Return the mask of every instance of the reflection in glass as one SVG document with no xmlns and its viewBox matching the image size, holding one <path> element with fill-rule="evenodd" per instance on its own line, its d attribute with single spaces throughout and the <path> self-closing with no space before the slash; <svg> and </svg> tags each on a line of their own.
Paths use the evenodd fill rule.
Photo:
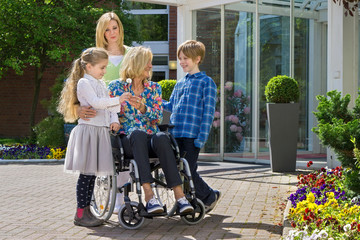
<svg viewBox="0 0 360 240">
<path fill-rule="evenodd" d="M 205 9 L 196 11 L 196 40 L 201 42 L 205 45 L 206 49 L 206 53 L 204 61 L 200 66 L 200 71 L 205 71 L 206 74 L 212 78 L 218 87 L 219 90 L 220 86 L 220 33 L 221 35 L 220 26 L 220 9 Z M 219 121 L 215 120 L 212 127 L 208 140 L 204 148 L 205 153 L 219 153 L 220 141 L 220 128 Z M 215 118 L 218 119 L 220 111 L 220 99 L 218 96 L 217 100 Z"/>
<path fill-rule="evenodd" d="M 245 153 L 249 153 L 252 151 L 250 142 L 251 136 L 251 97 L 253 77 L 253 14 L 249 13 L 230 10 L 226 10 L 225 15 L 225 83 L 224 89 L 225 95 L 224 99 L 225 103 L 225 122 L 224 151 L 226 156 L 233 157 L 243 157 Z M 250 154 L 246 154 L 246 157 L 250 157 Z"/>
<path fill-rule="evenodd" d="M 277 6 L 277 12 L 281 15 L 269 14 L 260 14 L 259 19 L 259 55 L 255 57 L 255 13 L 250 11 L 255 10 L 250 2 L 241 2 L 225 5 L 225 26 L 224 67 L 224 86 L 220 86 L 220 40 L 221 28 L 220 9 L 207 9 L 197 10 L 194 18 L 196 23 L 196 39 L 204 43 L 206 47 L 206 55 L 204 63 L 200 65 L 200 70 L 204 71 L 213 78 L 218 87 L 218 98 L 213 125 L 207 142 L 203 151 L 207 153 L 220 153 L 220 88 L 224 87 L 224 152 L 226 159 L 236 160 L 243 158 L 269 159 L 268 130 L 266 103 L 264 92 L 267 82 L 276 75 L 290 75 L 290 28 L 289 5 Z M 295 18 L 294 25 L 294 77 L 299 83 L 301 92 L 300 101 L 300 113 L 298 149 L 311 150 L 309 144 L 309 68 L 309 20 L 304 18 Z M 259 84 L 255 86 L 255 74 L 254 70 L 256 61 L 259 63 Z M 252 95 L 256 90 L 259 95 L 259 99 L 253 99 Z M 272 6 L 272 1 L 263 1 L 263 5 Z M 258 119 L 253 119 L 254 111 L 258 111 Z M 253 109 L 253 102 L 258 102 L 258 109 Z M 254 136 L 255 126 L 258 127 L 258 136 Z M 296 0 L 296 4 L 301 3 Z"/>
<path fill-rule="evenodd" d="M 267 83 L 273 76 L 282 75 L 290 75 L 290 70 L 289 66 L 290 60 L 290 18 L 285 16 L 267 15 L 260 16 L 260 58 L 259 75 L 260 89 L 259 118 L 260 116 L 259 125 L 259 135 L 260 141 L 259 152 L 268 152 L 268 127 L 266 107 L 266 100 L 264 94 L 265 87 Z M 266 158 L 269 159 L 268 154 L 265 154 Z"/>
<path fill-rule="evenodd" d="M 309 19 L 295 18 L 294 35 L 295 35 L 294 42 L 294 79 L 298 80 L 300 91 L 300 97 L 299 101 L 300 105 L 299 126 L 298 137 L 298 149 L 305 150 L 310 150 L 309 141 L 309 123 L 308 119 L 309 109 L 308 99 L 309 93 L 309 32 Z"/>
<path fill-rule="evenodd" d="M 138 32 L 140 33 L 141 37 L 141 41 L 168 41 L 168 15 L 166 14 L 146 14 L 142 15 L 132 15 L 133 21 L 135 21 L 138 28 Z"/>
</svg>

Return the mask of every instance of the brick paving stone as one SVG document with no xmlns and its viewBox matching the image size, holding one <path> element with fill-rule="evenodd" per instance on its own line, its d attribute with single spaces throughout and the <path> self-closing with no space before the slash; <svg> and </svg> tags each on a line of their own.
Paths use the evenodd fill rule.
<svg viewBox="0 0 360 240">
<path fill-rule="evenodd" d="M 102 226 L 91 228 L 78 227 L 73 224 L 73 219 L 76 207 L 75 190 L 77 175 L 64 173 L 62 164 L 16 164 L 0 165 L 0 177 L 1 181 L 0 190 L 1 201 L 0 208 L 0 239 L 97 239 L 101 240 L 110 239 L 160 239 L 164 240 L 171 239 L 267 239 L 281 239 L 282 227 L 278 224 L 282 222 L 283 214 L 282 203 L 286 203 L 286 199 L 290 193 L 296 190 L 296 173 L 290 174 L 272 173 L 269 166 L 251 164 L 220 162 L 199 162 L 199 173 L 212 188 L 221 190 L 222 195 L 216 207 L 197 225 L 186 225 L 179 217 L 146 219 L 144 224 L 139 230 L 125 230 L 119 225 L 116 214 L 112 216 L 110 221 Z"/>
</svg>

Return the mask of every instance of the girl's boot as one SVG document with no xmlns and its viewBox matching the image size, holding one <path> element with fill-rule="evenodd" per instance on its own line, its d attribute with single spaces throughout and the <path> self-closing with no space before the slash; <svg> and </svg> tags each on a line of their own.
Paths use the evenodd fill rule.
<svg viewBox="0 0 360 240">
<path fill-rule="evenodd" d="M 104 221 L 104 220 L 99 219 L 93 215 L 90 209 L 90 206 L 88 206 L 84 208 L 84 214 L 88 216 L 87 217 L 94 221 L 94 225 L 95 223 L 99 224 L 97 226 L 101 225 Z"/>
<path fill-rule="evenodd" d="M 90 218 L 89 214 L 86 212 L 89 211 L 84 208 L 78 208 L 74 218 L 74 224 L 78 226 L 91 227 L 93 227 L 98 226 L 102 224 L 102 221 L 100 224 L 98 220 L 97 220 Z"/>
</svg>

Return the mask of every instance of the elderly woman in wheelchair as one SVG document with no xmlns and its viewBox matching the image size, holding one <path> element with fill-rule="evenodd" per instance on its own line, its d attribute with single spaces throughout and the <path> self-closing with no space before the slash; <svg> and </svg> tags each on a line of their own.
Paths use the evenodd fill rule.
<svg viewBox="0 0 360 240">
<path fill-rule="evenodd" d="M 130 174 L 132 182 L 136 184 L 140 204 L 136 204 L 129 199 L 130 184 L 125 184 L 122 188 L 116 189 L 124 192 L 125 203 L 118 214 L 121 225 L 129 229 L 136 229 L 141 225 L 144 217 L 152 218 L 154 216 L 171 216 L 178 213 L 187 224 L 195 224 L 203 219 L 205 212 L 205 208 L 201 201 L 195 198 L 195 191 L 188 165 L 185 159 L 181 158 L 176 142 L 169 132 L 160 130 L 158 125 L 162 120 L 162 108 L 161 89 L 158 84 L 149 80 L 152 74 L 152 54 L 150 49 L 141 46 L 132 48 L 124 57 L 120 71 L 120 79 L 112 81 L 108 86 L 111 97 L 125 95 L 126 101 L 121 105 L 121 110 L 118 114 L 121 127 L 115 139 L 120 147 L 115 146 L 115 150 L 120 149 L 120 160 L 116 160 L 118 165 L 117 172 L 122 171 L 130 166 Z M 173 192 L 175 201 L 171 203 L 173 206 L 168 213 L 166 204 L 162 203 L 160 191 Z M 141 202 L 141 185 L 144 191 L 146 205 L 144 208 Z M 157 163 L 151 163 L 149 159 L 158 158 Z M 105 206 L 96 206 L 97 210 Z M 117 186 L 115 181 L 111 186 Z M 94 193 L 94 198 L 100 197 Z M 98 181 L 105 180 L 98 177 Z"/>
</svg>

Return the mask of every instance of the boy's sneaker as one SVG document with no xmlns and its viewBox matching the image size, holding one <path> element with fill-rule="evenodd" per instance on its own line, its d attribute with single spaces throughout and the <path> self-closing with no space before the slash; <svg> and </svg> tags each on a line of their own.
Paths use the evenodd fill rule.
<svg viewBox="0 0 360 240">
<path fill-rule="evenodd" d="M 214 208 L 218 201 L 221 195 L 220 191 L 216 190 L 214 190 L 215 195 L 215 199 L 214 202 L 209 205 L 205 205 L 205 213 L 208 213 Z"/>
<path fill-rule="evenodd" d="M 164 211 L 163 206 L 162 208 L 158 200 L 153 196 L 153 198 L 152 198 L 148 201 L 146 205 L 146 209 L 148 213 L 162 213 Z"/>
<path fill-rule="evenodd" d="M 177 200 L 177 201 L 179 208 L 180 214 L 187 213 L 194 211 L 194 209 L 187 199 L 184 197 L 181 198 Z"/>
</svg>

